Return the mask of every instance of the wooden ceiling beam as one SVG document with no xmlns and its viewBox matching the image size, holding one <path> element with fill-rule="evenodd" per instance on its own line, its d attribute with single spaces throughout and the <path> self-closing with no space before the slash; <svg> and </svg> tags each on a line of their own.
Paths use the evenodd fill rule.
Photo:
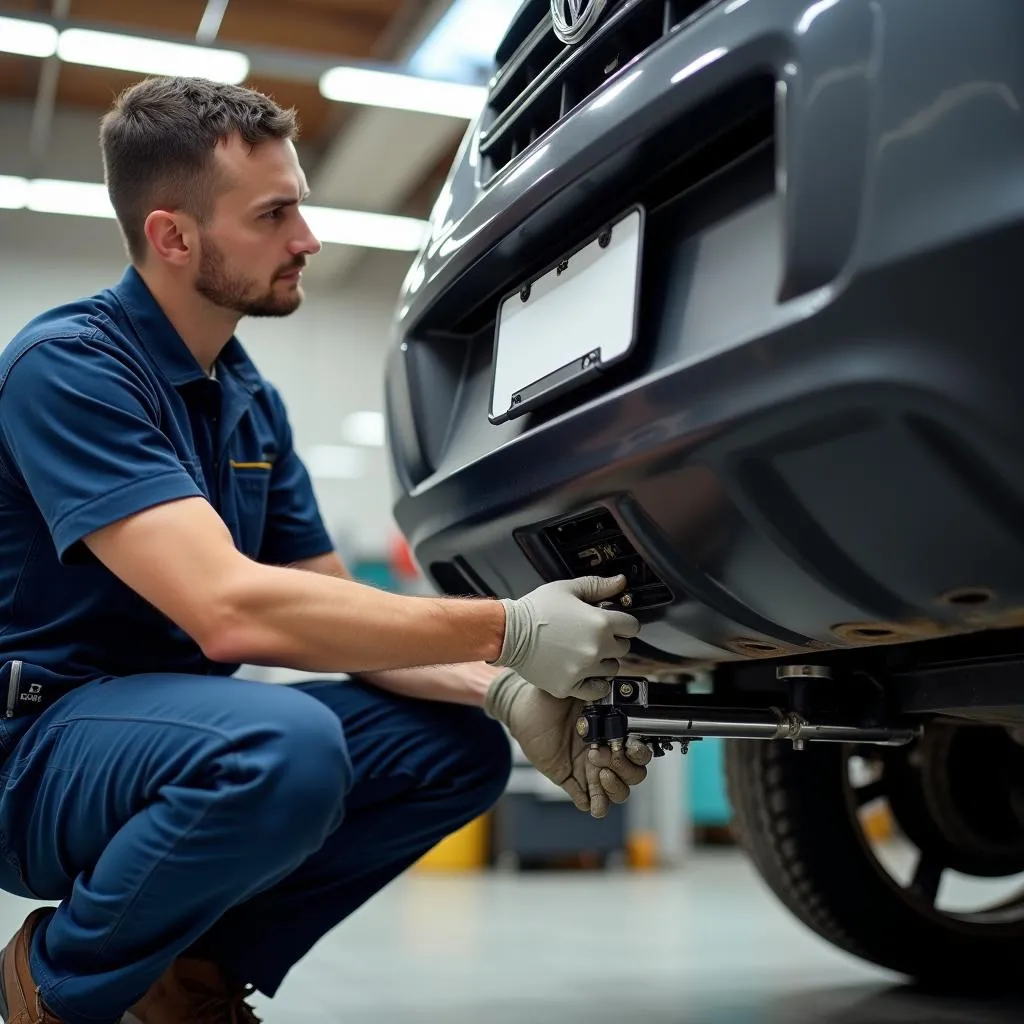
<svg viewBox="0 0 1024 1024">
<path fill-rule="evenodd" d="M 333 4 L 287 2 L 276 0 L 230 0 L 217 37 L 217 44 L 224 46 L 251 44 L 275 46 L 355 58 L 366 57 L 386 30 L 391 17 L 388 7 L 367 11 L 358 1 L 351 8 L 346 0 L 335 0 Z M 137 0 L 74 0 L 71 15 L 75 23 L 94 22 L 106 26 L 123 26 L 137 32 L 153 31 L 194 38 L 206 6 L 205 0 L 177 0 L 173 3 L 141 3 Z"/>
<path fill-rule="evenodd" d="M 253 43 L 335 54 L 340 57 L 365 59 L 371 54 L 377 41 L 386 29 L 389 18 L 358 12 L 352 13 L 320 7 L 303 7 L 301 13 L 288 4 L 287 14 L 283 14 L 281 2 L 262 3 L 251 0 L 231 0 L 224 17 L 219 38 L 223 45 Z"/>
</svg>

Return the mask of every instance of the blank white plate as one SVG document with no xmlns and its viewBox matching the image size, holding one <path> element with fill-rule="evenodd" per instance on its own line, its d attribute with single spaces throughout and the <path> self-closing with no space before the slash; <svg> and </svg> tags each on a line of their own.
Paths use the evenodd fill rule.
<svg viewBox="0 0 1024 1024">
<path fill-rule="evenodd" d="M 600 370 L 628 355 L 635 342 L 640 279 L 643 225 L 643 210 L 637 207 L 611 226 L 611 238 L 604 246 L 600 235 L 517 292 L 505 298 L 500 305 L 496 329 L 490 420 L 499 424 L 582 382 Z"/>
</svg>

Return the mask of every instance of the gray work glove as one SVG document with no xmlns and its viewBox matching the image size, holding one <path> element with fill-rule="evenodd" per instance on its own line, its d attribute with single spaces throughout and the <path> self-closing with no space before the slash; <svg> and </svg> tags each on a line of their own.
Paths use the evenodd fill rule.
<svg viewBox="0 0 1024 1024">
<path fill-rule="evenodd" d="M 623 612 L 597 608 L 596 604 L 611 598 L 625 587 L 626 580 L 622 575 L 610 578 L 594 576 L 545 584 L 518 600 L 502 600 L 507 615 L 503 647 L 495 665 L 516 670 L 521 676 L 556 697 L 578 697 L 585 700 L 598 700 L 610 691 L 610 679 L 619 672 L 619 659 L 627 654 L 630 647 L 628 639 L 639 634 L 640 624 L 636 618 Z"/>
<path fill-rule="evenodd" d="M 576 723 L 586 705 L 578 699 L 558 699 L 532 685 L 511 670 L 498 675 L 488 690 L 485 705 L 487 714 L 504 724 L 534 766 L 567 793 L 579 810 L 599 819 L 605 817 L 611 803 L 620 804 L 627 800 L 632 786 L 639 785 L 645 778 L 653 752 L 650 746 L 635 738 L 628 738 L 623 750 L 613 751 L 609 746 L 594 749 L 577 734 Z"/>
</svg>

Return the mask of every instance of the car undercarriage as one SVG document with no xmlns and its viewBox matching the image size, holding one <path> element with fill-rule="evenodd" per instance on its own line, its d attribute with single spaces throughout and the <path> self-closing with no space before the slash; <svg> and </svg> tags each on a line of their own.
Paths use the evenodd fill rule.
<svg viewBox="0 0 1024 1024">
<path fill-rule="evenodd" d="M 1020 629 L 869 650 L 835 657 L 735 664 L 710 670 L 663 667 L 646 675 L 617 677 L 607 698 L 587 705 L 576 729 L 591 745 L 622 745 L 629 736 L 649 742 L 659 757 L 708 738 L 727 739 L 726 765 L 737 834 L 767 883 L 803 922 L 839 947 L 936 987 L 1017 987 L 1019 974 L 1013 960 L 1024 922 L 1019 876 L 1024 873 L 1024 706 L 1021 702 L 1024 632 Z M 902 872 L 874 849 L 863 812 L 884 800 L 906 848 Z M 947 871 L 1003 886 L 975 906 L 942 907 L 939 897 Z M 882 917 L 865 916 L 868 906 Z"/>
</svg>

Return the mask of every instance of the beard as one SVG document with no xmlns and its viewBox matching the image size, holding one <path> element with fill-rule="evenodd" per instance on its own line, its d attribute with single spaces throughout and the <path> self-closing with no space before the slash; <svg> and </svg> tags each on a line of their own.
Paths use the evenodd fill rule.
<svg viewBox="0 0 1024 1024">
<path fill-rule="evenodd" d="M 305 261 L 293 263 L 277 271 L 269 288 L 263 290 L 258 283 L 239 272 L 235 273 L 229 267 L 222 251 L 208 238 L 203 238 L 199 270 L 194 286 L 197 291 L 215 305 L 248 317 L 285 317 L 296 311 L 301 304 L 303 297 L 299 287 L 279 295 L 274 286 L 279 275 L 305 265 Z"/>
</svg>

